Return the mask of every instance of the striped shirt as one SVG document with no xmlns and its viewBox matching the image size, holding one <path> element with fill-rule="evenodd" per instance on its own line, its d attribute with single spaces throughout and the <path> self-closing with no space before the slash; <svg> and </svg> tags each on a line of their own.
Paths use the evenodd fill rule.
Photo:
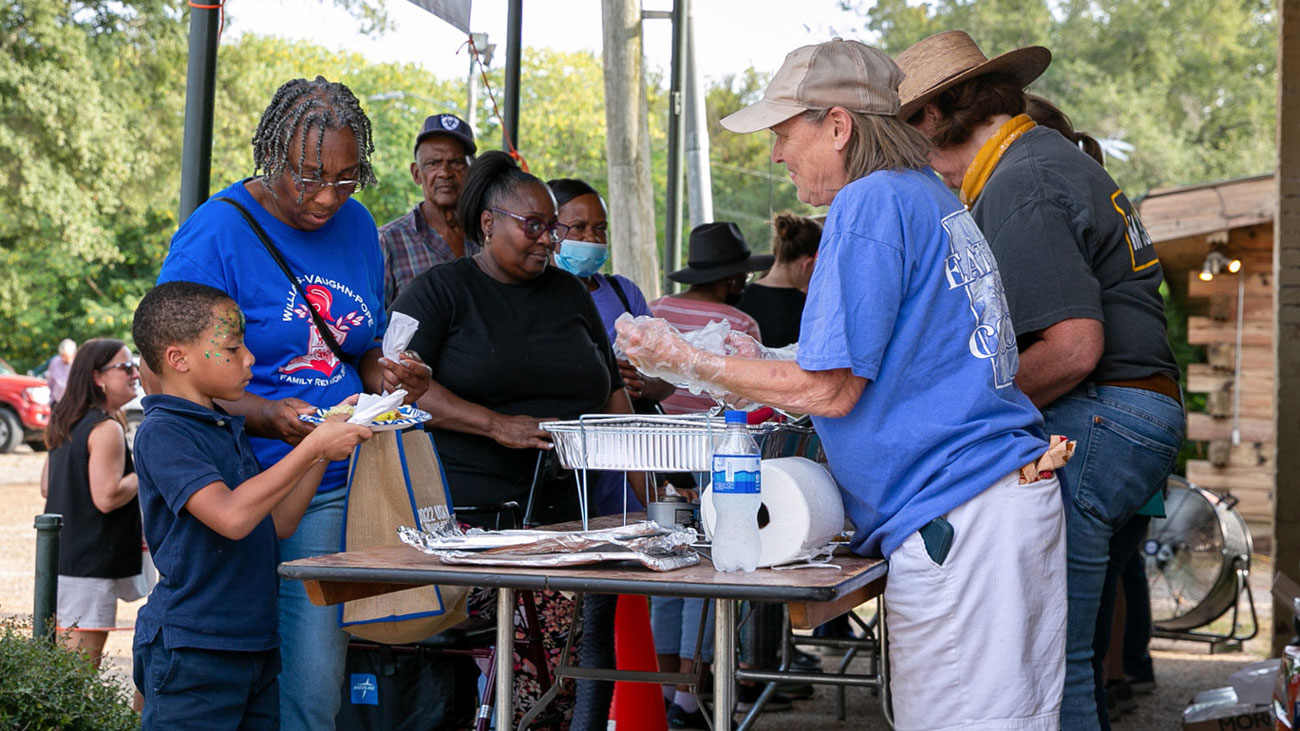
<svg viewBox="0 0 1300 731">
<path fill-rule="evenodd" d="M 700 301 L 669 295 L 651 302 L 650 307 L 654 316 L 666 320 L 683 333 L 701 329 L 711 322 L 726 320 L 733 331 L 746 333 L 761 342 L 759 326 L 755 320 L 745 313 L 729 305 Z M 680 388 L 660 403 L 667 414 L 704 413 L 715 406 L 716 402 L 706 394 L 693 395 L 686 389 Z"/>
<path fill-rule="evenodd" d="M 454 260 L 456 256 L 444 239 L 437 231 L 428 225 L 420 211 L 421 204 L 417 204 L 409 213 L 382 226 L 378 230 L 385 268 L 385 309 L 391 306 L 401 289 L 417 276 L 433 266 Z M 467 237 L 464 244 L 465 256 L 473 256 L 482 247 Z"/>
</svg>

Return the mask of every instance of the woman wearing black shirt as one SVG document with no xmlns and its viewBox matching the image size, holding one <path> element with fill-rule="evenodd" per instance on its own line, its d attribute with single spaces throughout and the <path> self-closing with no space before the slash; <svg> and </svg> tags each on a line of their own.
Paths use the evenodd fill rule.
<svg viewBox="0 0 1300 731">
<path fill-rule="evenodd" d="M 412 282 L 395 301 L 392 309 L 415 317 L 421 324 L 410 345 L 433 369 L 434 383 L 418 403 L 434 417 L 429 421 L 455 506 L 490 505 L 512 500 L 525 505 L 537 462 L 537 449 L 551 449 L 548 433 L 538 428 L 540 421 L 575 418 L 586 413 L 632 413 L 603 324 L 586 287 L 574 276 L 549 265 L 550 257 L 568 227 L 558 223 L 553 196 L 540 179 L 522 171 L 506 153 L 489 152 L 477 159 L 466 180 L 457 212 L 468 237 L 484 244 L 479 254 L 432 268 Z M 533 519 L 540 524 L 579 518 L 576 490 L 571 477 L 542 484 L 534 498 Z M 468 522 L 492 520 L 481 516 L 466 516 Z"/>
<path fill-rule="evenodd" d="M 549 434 L 538 427 L 541 421 L 576 418 L 585 413 L 633 413 L 604 326 L 586 286 L 577 277 L 549 265 L 551 255 L 569 228 L 559 223 L 552 193 L 539 179 L 521 170 L 507 154 L 494 150 L 479 157 L 467 175 L 457 213 L 468 239 L 483 243 L 480 253 L 431 268 L 402 290 L 392 307 L 419 320 L 419 329 L 409 345 L 433 368 L 433 382 L 418 404 L 434 417 L 427 423 L 435 441 L 455 507 L 495 505 L 509 500 L 526 505 L 540 450 L 550 450 Z M 575 478 L 571 475 L 544 480 L 534 496 L 532 520 L 540 525 L 580 518 Z M 554 591 L 534 594 L 544 647 L 553 667 L 566 640 L 572 612 L 572 603 Z M 515 656 L 515 720 L 541 695 L 537 668 Z M 470 616 L 493 617 L 495 592 L 476 590 L 469 598 Z M 497 525 L 493 515 L 460 513 L 459 520 L 488 527 Z M 552 708 L 562 711 L 572 706 L 572 691 L 564 690 Z M 633 482 L 644 500 L 644 480 Z"/>
<path fill-rule="evenodd" d="M 804 303 L 822 230 L 821 224 L 814 219 L 796 215 L 787 211 L 774 217 L 772 245 L 775 263 L 769 272 L 745 288 L 736 307 L 748 314 L 758 322 L 764 346 L 778 348 L 797 342 Z"/>
</svg>

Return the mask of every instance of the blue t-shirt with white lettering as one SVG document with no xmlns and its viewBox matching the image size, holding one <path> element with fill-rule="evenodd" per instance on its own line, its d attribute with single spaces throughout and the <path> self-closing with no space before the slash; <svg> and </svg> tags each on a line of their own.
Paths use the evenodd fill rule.
<svg viewBox="0 0 1300 731">
<path fill-rule="evenodd" d="M 244 539 L 234 540 L 221 536 L 184 509 L 189 499 L 204 487 L 220 481 L 233 491 L 261 471 L 243 428 L 244 419 L 173 396 L 152 394 L 143 398 L 144 416 L 135 438 L 135 455 L 145 536 L 160 579 L 136 618 L 135 637 L 136 646 L 146 645 L 161 631 L 167 648 L 188 647 L 216 650 L 261 651 L 278 647 L 277 584 L 278 543 L 272 519 L 268 515 Z"/>
<path fill-rule="evenodd" d="M 212 286 L 229 294 L 241 308 L 247 321 L 245 343 L 256 359 L 247 391 L 272 400 L 294 397 L 327 408 L 364 389 L 355 365 L 366 352 L 378 346 L 387 323 L 383 305 L 383 262 L 374 220 L 363 205 L 351 197 L 323 227 L 311 232 L 289 227 L 263 208 L 247 190 L 243 180 L 228 187 L 200 206 L 175 233 L 157 282 L 190 281 Z M 242 204 L 262 226 L 281 253 L 308 298 L 305 303 L 238 211 L 216 198 L 225 196 Z M 283 441 L 251 437 L 251 443 L 263 469 L 285 456 L 292 447 Z M 315 307 L 352 363 L 340 362 L 314 327 L 308 307 Z M 347 461 L 332 462 L 321 482 L 320 492 L 346 485 Z"/>
<path fill-rule="evenodd" d="M 879 171 L 846 185 L 834 198 L 828 213 L 802 319 L 798 362 L 806 371 L 845 369 L 869 381 L 853 410 L 843 418 L 813 417 L 854 528 L 852 547 L 859 555 L 888 556 L 914 531 L 965 502 L 1046 451 L 1041 415 L 1014 383 L 1019 357 L 997 266 L 987 242 L 968 213 L 932 172 L 928 171 Z"/>
</svg>

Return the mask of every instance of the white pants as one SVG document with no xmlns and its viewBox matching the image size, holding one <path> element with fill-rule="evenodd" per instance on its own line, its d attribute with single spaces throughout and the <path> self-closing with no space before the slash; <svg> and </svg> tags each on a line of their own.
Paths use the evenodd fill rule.
<svg viewBox="0 0 1300 731">
<path fill-rule="evenodd" d="M 944 517 L 955 527 L 951 549 L 942 567 L 930 559 L 919 533 L 911 534 L 889 558 L 889 571 L 884 598 L 888 623 L 891 681 L 895 727 L 900 731 L 941 729 L 1052 730 L 1059 728 L 1059 710 L 1064 684 L 1066 621 L 1065 525 L 1060 485 L 1055 477 L 1023 486 L 1014 472 Z"/>
</svg>

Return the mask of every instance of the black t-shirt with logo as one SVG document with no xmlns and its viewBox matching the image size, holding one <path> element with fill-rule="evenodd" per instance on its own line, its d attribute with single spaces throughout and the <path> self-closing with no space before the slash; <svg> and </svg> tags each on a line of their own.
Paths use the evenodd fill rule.
<svg viewBox="0 0 1300 731">
<path fill-rule="evenodd" d="M 586 286 L 571 274 L 549 266 L 538 278 L 523 284 L 502 284 L 481 271 L 472 258 L 463 258 L 430 268 L 404 288 L 391 308 L 416 318 L 421 323 L 409 346 L 432 368 L 434 381 L 462 399 L 502 414 L 564 419 L 601 411 L 614 389 L 624 387 L 602 322 Z M 445 429 L 431 428 L 455 507 L 491 505 L 511 499 L 524 506 L 537 464 L 537 449 L 508 449 L 490 438 Z M 568 482 L 544 487 L 534 514 L 544 521 L 577 519 L 576 495 Z"/>
<path fill-rule="evenodd" d="M 1054 130 L 1036 126 L 1008 147 L 971 211 L 991 245 L 999 267 L 1021 351 L 1037 340 L 1037 333 L 1065 319 L 1086 318 L 1102 321 L 1104 330 L 1104 351 L 1089 381 L 1134 380 L 1162 373 L 1178 379 L 1177 365 L 1168 342 L 1160 286 L 1164 276 L 1154 248 L 1131 203 L 1104 169 Z"/>
</svg>

